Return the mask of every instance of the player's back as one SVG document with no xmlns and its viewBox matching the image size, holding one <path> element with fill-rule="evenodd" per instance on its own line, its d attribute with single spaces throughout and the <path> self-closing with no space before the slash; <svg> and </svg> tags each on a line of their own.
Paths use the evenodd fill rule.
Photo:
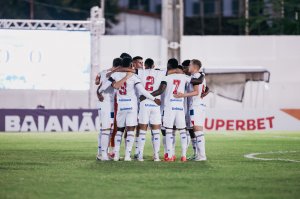
<svg viewBox="0 0 300 199">
<path fill-rule="evenodd" d="M 129 78 L 118 90 L 117 92 L 117 96 L 118 104 L 121 103 L 126 103 L 126 104 L 130 103 L 130 104 L 132 103 L 136 105 L 137 101 L 137 98 L 135 90 L 135 84 L 140 83 L 140 79 L 135 74 Z M 111 76 L 115 81 L 119 81 L 126 76 L 126 73 L 118 72 L 115 73 L 111 75 L 113 76 Z"/>
<path fill-rule="evenodd" d="M 114 89 L 111 87 L 109 87 L 105 90 L 104 90 L 102 94 L 104 98 L 104 101 L 112 101 L 113 99 Z M 100 78 L 100 82 L 99 85 L 101 89 L 102 84 L 103 86 L 105 82 L 109 80 L 108 79 L 106 76 L 108 72 L 108 70 L 104 70 L 99 73 Z"/>
<path fill-rule="evenodd" d="M 140 79 L 142 84 L 146 91 L 147 91 L 150 93 L 158 89 L 160 85 L 160 84 L 163 79 L 165 75 L 165 72 L 160 70 L 150 69 L 146 69 L 142 70 L 138 70 L 138 76 Z M 160 98 L 160 96 L 157 96 L 157 98 Z"/>
<path fill-rule="evenodd" d="M 205 105 L 204 99 L 201 96 L 202 93 L 205 92 L 206 86 L 206 81 L 204 77 L 202 84 L 201 82 L 201 85 L 200 83 L 198 88 L 199 90 L 199 94 L 196 96 L 190 97 L 189 100 L 190 106 L 194 106 Z M 203 73 L 198 72 L 196 73 L 191 75 L 192 78 L 200 78 L 200 76 L 204 76 L 205 77 L 205 74 Z M 189 87 L 189 91 L 193 91 L 193 87 L 191 84 Z"/>
<path fill-rule="evenodd" d="M 184 74 L 172 74 L 167 76 L 166 76 L 163 81 L 164 81 L 168 84 L 167 85 L 165 92 L 165 98 L 164 103 L 166 107 L 169 106 L 174 106 L 178 107 L 183 108 L 184 104 L 184 99 L 182 98 L 176 98 L 175 99 L 174 94 L 180 93 L 184 93 L 185 91 L 185 85 L 190 82 L 191 78 Z"/>
</svg>

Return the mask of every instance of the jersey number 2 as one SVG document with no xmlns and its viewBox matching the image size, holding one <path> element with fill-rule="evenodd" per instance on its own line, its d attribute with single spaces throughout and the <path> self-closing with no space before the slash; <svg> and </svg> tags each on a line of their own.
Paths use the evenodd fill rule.
<svg viewBox="0 0 300 199">
<path fill-rule="evenodd" d="M 127 93 L 127 88 L 126 90 L 127 85 L 125 81 L 123 85 L 123 86 L 120 87 L 119 92 L 120 95 L 126 95 Z"/>
<path fill-rule="evenodd" d="M 175 87 L 173 91 L 173 94 L 177 94 L 177 91 L 181 81 L 179 80 L 173 80 L 173 85 L 174 83 Z"/>
<path fill-rule="evenodd" d="M 146 80 L 147 81 L 145 85 L 145 90 L 149 91 L 153 91 L 154 77 L 152 76 L 148 76 L 147 75 Z"/>
</svg>

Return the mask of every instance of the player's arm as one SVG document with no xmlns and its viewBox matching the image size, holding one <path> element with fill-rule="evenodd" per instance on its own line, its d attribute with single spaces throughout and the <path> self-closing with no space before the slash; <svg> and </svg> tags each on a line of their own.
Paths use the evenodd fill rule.
<svg viewBox="0 0 300 199">
<path fill-rule="evenodd" d="M 137 89 L 142 95 L 143 96 L 153 101 L 158 105 L 159 105 L 161 104 L 159 99 L 157 99 L 147 91 L 145 89 L 141 84 L 142 83 L 138 83 L 135 85 Z"/>
<path fill-rule="evenodd" d="M 167 84 L 165 81 L 162 81 L 158 89 L 152 92 L 151 95 L 155 97 L 160 95 L 165 91 Z M 146 99 L 147 98 L 143 95 L 140 96 L 140 101 L 142 101 Z"/>
<path fill-rule="evenodd" d="M 151 95 L 155 96 L 159 96 L 160 95 L 165 91 L 167 86 L 167 82 L 166 81 L 162 81 L 160 84 L 159 88 L 151 93 Z"/>
<path fill-rule="evenodd" d="M 96 78 L 95 79 L 95 85 L 99 85 L 100 83 L 100 78 L 101 78 L 100 74 L 97 74 Z"/>
<path fill-rule="evenodd" d="M 112 84 L 113 88 L 118 89 L 122 86 L 123 86 L 126 81 L 134 74 L 130 72 L 127 72 L 126 76 L 124 77 L 119 81 L 113 81 Z"/>
<path fill-rule="evenodd" d="M 183 93 L 179 92 L 176 94 L 174 94 L 174 97 L 177 98 L 182 98 L 195 96 L 199 95 L 199 85 L 193 85 L 193 91 L 191 92 Z"/>
<path fill-rule="evenodd" d="M 137 70 L 129 68 L 119 67 L 116 68 L 112 70 L 108 73 L 107 74 L 106 76 L 109 77 L 114 73 L 117 72 L 127 72 L 136 73 L 137 75 Z"/>
<path fill-rule="evenodd" d="M 203 98 L 207 96 L 210 91 L 208 86 L 206 86 L 205 91 L 201 93 L 201 98 Z"/>
<path fill-rule="evenodd" d="M 202 84 L 202 83 L 204 79 L 205 75 L 201 74 L 199 78 L 192 78 L 190 82 L 191 84 L 196 85 Z"/>
<path fill-rule="evenodd" d="M 111 84 L 111 81 L 105 81 L 105 83 L 100 85 L 97 90 L 97 94 L 102 94 L 102 92 L 106 90 L 110 85 L 111 87 L 112 82 Z"/>
</svg>

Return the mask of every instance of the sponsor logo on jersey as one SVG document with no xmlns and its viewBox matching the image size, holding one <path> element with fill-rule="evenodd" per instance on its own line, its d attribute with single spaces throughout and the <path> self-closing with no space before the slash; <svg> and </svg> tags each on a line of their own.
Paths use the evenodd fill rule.
<svg viewBox="0 0 300 199">
<path fill-rule="evenodd" d="M 172 110 L 183 110 L 183 108 L 177 107 L 172 107 Z"/>
<path fill-rule="evenodd" d="M 130 110 L 134 109 L 131 107 L 126 107 L 124 108 L 120 108 L 120 111 Z"/>
<path fill-rule="evenodd" d="M 118 101 L 122 102 L 131 101 L 131 99 L 119 99 Z"/>
<path fill-rule="evenodd" d="M 145 104 L 145 107 L 157 107 L 157 105 L 153 104 Z"/>
<path fill-rule="evenodd" d="M 180 99 L 170 99 L 171 102 L 182 102 L 184 100 Z"/>
</svg>

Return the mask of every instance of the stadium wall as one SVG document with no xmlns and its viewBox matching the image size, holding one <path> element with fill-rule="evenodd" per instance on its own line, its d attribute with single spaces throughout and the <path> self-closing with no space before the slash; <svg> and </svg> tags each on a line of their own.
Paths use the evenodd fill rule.
<svg viewBox="0 0 300 199">
<path fill-rule="evenodd" d="M 228 100 L 209 94 L 207 100 L 208 107 L 219 109 L 245 109 L 249 108 L 264 109 L 300 108 L 300 96 L 299 87 L 300 79 L 298 79 L 300 58 L 299 54 L 300 50 L 300 36 L 184 36 L 181 45 L 182 49 L 181 54 L 183 59 L 197 58 L 202 61 L 204 67 L 209 67 L 216 66 L 220 67 L 233 66 L 262 66 L 267 68 L 271 73 L 271 79 L 269 85 L 258 83 L 247 83 L 245 95 L 243 103 L 235 102 Z M 0 108 L 34 108 L 38 105 L 42 105 L 48 108 L 68 109 L 73 108 L 88 108 L 88 91 L 34 90 L 0 90 Z M 127 52 L 133 55 L 140 55 L 146 58 L 151 57 L 155 60 L 158 67 L 165 68 L 167 59 L 167 42 L 159 36 L 103 36 L 101 39 L 101 63 L 102 69 L 111 67 L 111 60 L 123 52 Z M 86 40 L 80 41 L 77 42 L 86 42 Z"/>
</svg>

